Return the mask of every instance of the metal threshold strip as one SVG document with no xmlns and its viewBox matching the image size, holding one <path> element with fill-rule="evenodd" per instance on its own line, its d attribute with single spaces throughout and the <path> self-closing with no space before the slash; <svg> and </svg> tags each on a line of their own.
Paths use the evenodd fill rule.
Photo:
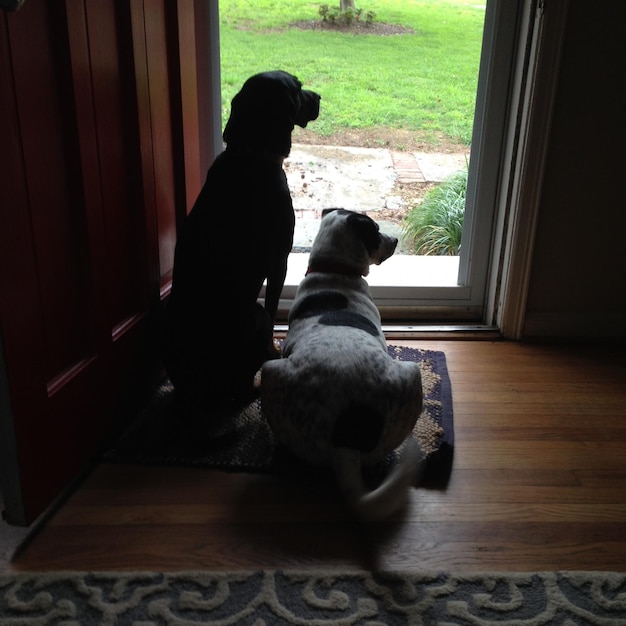
<svg viewBox="0 0 626 626">
<path fill-rule="evenodd" d="M 499 329 L 495 326 L 471 323 L 465 324 L 383 324 L 382 329 L 386 339 L 421 339 L 425 338 L 446 339 L 468 339 L 497 340 L 502 339 Z M 285 335 L 288 330 L 288 324 L 275 324 L 274 331 L 279 335 Z"/>
<path fill-rule="evenodd" d="M 469 332 L 498 332 L 498 328 L 494 326 L 490 326 L 481 324 L 383 324 L 382 328 L 384 332 Z"/>
<path fill-rule="evenodd" d="M 502 335 L 497 327 L 488 325 L 472 323 L 462 324 L 432 324 L 383 324 L 382 329 L 387 340 L 393 339 L 397 340 L 402 339 L 408 340 L 429 339 L 446 340 L 450 339 L 477 340 L 488 340 L 493 341 L 502 339 Z"/>
</svg>

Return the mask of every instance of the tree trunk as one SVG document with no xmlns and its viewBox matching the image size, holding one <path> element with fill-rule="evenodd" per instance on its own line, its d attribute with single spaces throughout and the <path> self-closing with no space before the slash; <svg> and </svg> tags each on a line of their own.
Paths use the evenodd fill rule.
<svg viewBox="0 0 626 626">
<path fill-rule="evenodd" d="M 355 10 L 355 5 L 354 0 L 340 0 L 340 11 L 343 12 L 348 9 Z"/>
</svg>

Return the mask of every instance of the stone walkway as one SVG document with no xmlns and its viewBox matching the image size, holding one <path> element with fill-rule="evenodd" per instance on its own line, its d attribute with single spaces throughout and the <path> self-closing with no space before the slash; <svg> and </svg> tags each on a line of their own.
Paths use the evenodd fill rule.
<svg viewBox="0 0 626 626">
<path fill-rule="evenodd" d="M 380 148 L 363 148 L 294 144 L 290 155 L 284 165 L 293 200 L 296 217 L 296 230 L 294 236 L 294 249 L 304 251 L 308 250 L 318 229 L 322 209 L 330 207 L 340 207 L 372 213 L 372 217 L 378 221 L 384 231 L 399 237 L 400 231 L 398 224 L 377 219 L 375 211 L 403 209 L 402 198 L 393 192 L 397 183 L 406 184 L 441 182 L 451 174 L 466 167 L 470 154 L 452 154 L 409 152 L 398 152 Z"/>
<path fill-rule="evenodd" d="M 424 153 L 416 152 L 398 152 L 392 151 L 390 153 L 398 183 L 412 183 L 441 182 L 446 179 L 449 175 L 466 167 L 469 159 L 469 153 L 463 154 Z"/>
</svg>

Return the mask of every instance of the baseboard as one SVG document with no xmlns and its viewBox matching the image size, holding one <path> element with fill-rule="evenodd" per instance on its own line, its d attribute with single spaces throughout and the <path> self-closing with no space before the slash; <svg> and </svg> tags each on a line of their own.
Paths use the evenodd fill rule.
<svg viewBox="0 0 626 626">
<path fill-rule="evenodd" d="M 522 339 L 527 340 L 551 338 L 566 340 L 626 340 L 626 314 L 622 312 L 593 312 L 535 313 L 531 312 L 526 314 L 523 327 Z"/>
</svg>

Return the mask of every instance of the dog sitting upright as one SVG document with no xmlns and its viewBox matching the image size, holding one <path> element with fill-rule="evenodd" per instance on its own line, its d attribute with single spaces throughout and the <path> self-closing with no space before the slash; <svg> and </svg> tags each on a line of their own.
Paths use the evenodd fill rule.
<svg viewBox="0 0 626 626">
<path fill-rule="evenodd" d="M 230 116 L 222 134 L 226 147 L 209 168 L 205 183 L 179 234 L 175 251 L 172 291 L 166 308 L 162 350 L 165 367 L 176 391 L 176 398 L 187 415 L 206 413 L 207 408 L 222 403 L 233 408 L 249 399 L 255 374 L 263 362 L 280 355 L 273 346 L 273 326 L 286 274 L 287 259 L 292 247 L 295 219 L 290 192 L 282 165 L 291 148 L 291 134 L 296 124 L 302 127 L 319 116 L 320 95 L 304 89 L 296 77 L 284 71 L 272 71 L 251 76 L 232 100 Z M 267 280 L 264 307 L 257 302 L 263 282 Z"/>
<path fill-rule="evenodd" d="M 289 328 L 283 347 L 283 358 L 264 363 L 261 374 L 261 399 L 263 411 L 278 442 L 302 460 L 316 465 L 333 466 L 339 485 L 358 515 L 366 519 L 382 518 L 400 506 L 406 495 L 408 486 L 417 480 L 422 458 L 419 446 L 411 434 L 422 407 L 421 371 L 417 363 L 396 361 L 389 356 L 379 313 L 365 279 L 371 264 L 380 264 L 394 253 L 398 240 L 380 232 L 377 224 L 368 216 L 341 209 L 324 210 L 319 231 L 312 245 L 307 275 L 300 283 L 289 316 Z M 395 449 L 399 449 L 399 460 L 379 487 L 370 491 L 364 484 L 363 468 L 381 463 Z"/>
</svg>

